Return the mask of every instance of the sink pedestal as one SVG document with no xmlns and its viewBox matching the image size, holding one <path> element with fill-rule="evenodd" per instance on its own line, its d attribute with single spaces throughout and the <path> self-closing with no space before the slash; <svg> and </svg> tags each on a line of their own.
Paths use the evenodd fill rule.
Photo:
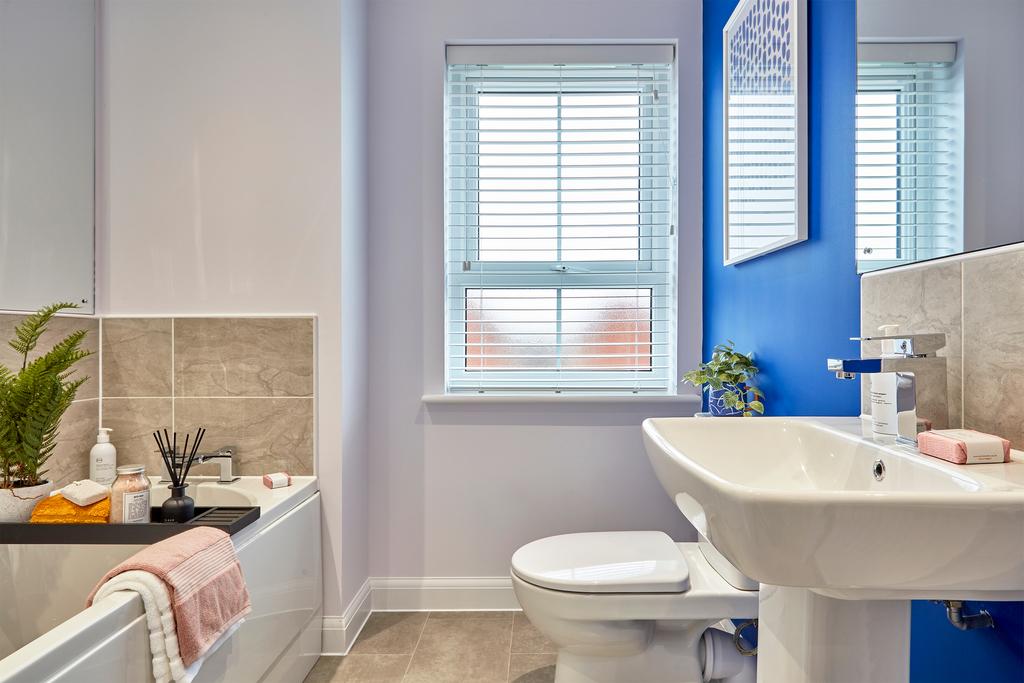
<svg viewBox="0 0 1024 683">
<path fill-rule="evenodd" d="M 823 683 L 859 683 L 873 681 L 892 683 L 907 683 L 909 676 L 910 602 L 903 600 L 841 600 L 822 596 L 807 589 L 761 585 L 759 599 L 758 655 L 757 683 Z"/>
</svg>

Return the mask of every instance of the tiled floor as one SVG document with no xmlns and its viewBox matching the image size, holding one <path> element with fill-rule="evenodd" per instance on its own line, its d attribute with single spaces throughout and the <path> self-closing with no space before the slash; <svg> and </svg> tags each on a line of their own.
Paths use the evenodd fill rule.
<svg viewBox="0 0 1024 683">
<path fill-rule="evenodd" d="M 520 612 L 386 612 L 372 614 L 348 656 L 341 657 L 322 657 L 306 679 L 306 683 L 549 683 L 554 680 L 555 648 Z"/>
</svg>

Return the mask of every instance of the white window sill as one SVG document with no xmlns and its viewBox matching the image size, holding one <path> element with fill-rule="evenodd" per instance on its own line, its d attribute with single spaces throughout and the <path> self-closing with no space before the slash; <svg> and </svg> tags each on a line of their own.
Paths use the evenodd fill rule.
<svg viewBox="0 0 1024 683">
<path fill-rule="evenodd" d="M 562 394 L 524 395 L 502 395 L 490 394 L 459 393 L 455 394 L 424 394 L 421 398 L 422 403 L 430 405 L 451 404 L 593 404 L 656 404 L 662 403 L 689 404 L 699 408 L 701 401 L 700 396 L 687 394 L 677 395 L 652 394 L 618 395 L 584 395 Z"/>
</svg>

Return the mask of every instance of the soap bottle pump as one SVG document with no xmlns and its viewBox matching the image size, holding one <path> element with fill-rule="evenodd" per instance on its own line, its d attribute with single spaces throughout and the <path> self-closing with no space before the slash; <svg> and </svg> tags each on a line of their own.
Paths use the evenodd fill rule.
<svg viewBox="0 0 1024 683">
<path fill-rule="evenodd" d="M 90 451 L 89 478 L 93 481 L 106 486 L 110 486 L 116 478 L 116 448 L 110 441 L 110 428 L 100 427 L 97 434 L 97 441 Z"/>
<path fill-rule="evenodd" d="M 870 394 L 872 432 L 874 436 L 889 437 L 895 437 L 898 433 L 897 393 L 899 379 L 896 373 L 876 373 L 870 375 Z M 896 352 L 895 341 L 882 339 L 880 357 L 889 358 L 901 355 Z M 877 327 L 881 336 L 894 336 L 900 327 L 895 324 L 884 324 Z"/>
</svg>

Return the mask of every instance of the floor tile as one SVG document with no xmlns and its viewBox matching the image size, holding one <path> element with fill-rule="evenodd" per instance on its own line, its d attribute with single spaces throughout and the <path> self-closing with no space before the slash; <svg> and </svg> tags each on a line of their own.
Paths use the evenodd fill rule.
<svg viewBox="0 0 1024 683">
<path fill-rule="evenodd" d="M 365 654 L 361 655 L 350 655 L 343 657 L 322 657 L 307 677 L 304 683 L 400 683 L 408 666 L 411 655 L 390 655 Z"/>
<path fill-rule="evenodd" d="M 304 680 L 304 683 L 330 683 L 335 680 L 335 676 L 341 665 L 344 657 L 332 656 L 321 656 Z"/>
<path fill-rule="evenodd" d="M 556 654 L 512 654 L 510 664 L 508 683 L 554 683 Z"/>
<path fill-rule="evenodd" d="M 507 681 L 512 624 L 512 620 L 493 617 L 479 618 L 436 618 L 428 619 L 404 681 L 410 683 L 502 683 Z"/>
<path fill-rule="evenodd" d="M 371 615 L 351 650 L 351 654 L 412 654 L 428 616 L 426 612 L 379 612 Z"/>
<path fill-rule="evenodd" d="M 430 619 L 504 619 L 509 620 L 518 612 L 508 611 L 435 611 L 430 613 Z"/>
<path fill-rule="evenodd" d="M 529 620 L 524 613 L 515 613 L 514 620 L 511 652 L 518 654 L 542 654 L 557 653 L 557 646 L 542 634 Z"/>
</svg>

